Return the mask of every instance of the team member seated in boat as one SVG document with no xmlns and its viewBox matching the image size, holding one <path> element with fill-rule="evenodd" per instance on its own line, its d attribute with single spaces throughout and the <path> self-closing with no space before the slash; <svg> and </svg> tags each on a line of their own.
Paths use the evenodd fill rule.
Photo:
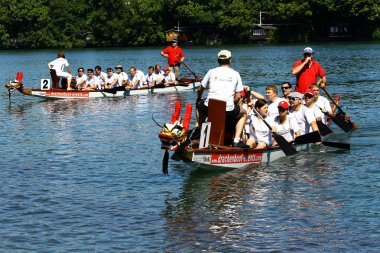
<svg viewBox="0 0 380 253">
<path fill-rule="evenodd" d="M 148 73 L 144 78 L 144 86 L 151 88 L 155 86 L 156 84 L 157 76 L 154 72 L 154 68 L 153 66 L 149 66 L 148 69 Z"/>
<path fill-rule="evenodd" d="M 241 92 L 243 89 L 242 81 L 239 73 L 231 68 L 230 69 L 231 59 L 231 52 L 227 50 L 221 50 L 218 54 L 218 62 L 220 66 L 209 70 L 199 86 L 196 102 L 197 108 L 197 114 L 198 126 L 202 125 L 208 115 L 208 103 L 209 99 L 216 99 L 226 101 L 226 121 L 236 120 L 238 121 L 235 128 L 235 137 L 233 143 L 233 147 L 248 148 L 250 147 L 243 143 L 240 138 L 247 118 L 246 111 L 239 106 L 238 103 L 241 97 Z M 205 101 L 202 100 L 203 91 L 208 87 L 208 95 Z"/>
<path fill-rule="evenodd" d="M 261 149 L 266 148 L 271 146 L 272 142 L 272 138 L 271 133 L 269 129 L 261 118 L 253 113 L 250 119 L 249 128 L 249 138 L 246 144 L 253 148 Z M 268 110 L 268 106 L 267 102 L 263 99 L 259 99 L 255 102 L 254 106 L 256 110 L 261 116 L 264 120 L 267 116 Z"/>
<path fill-rule="evenodd" d="M 164 69 L 165 72 L 163 76 L 164 77 L 163 82 L 162 80 L 164 86 L 167 87 L 175 85 L 176 79 L 175 75 L 171 70 L 168 65 Z"/>
<path fill-rule="evenodd" d="M 307 46 L 304 50 L 303 59 L 296 61 L 293 66 L 292 70 L 292 74 L 296 76 L 297 82 L 295 89 L 295 91 L 299 92 L 303 94 L 308 90 L 309 85 L 316 83 L 319 76 L 322 80 L 320 87 L 324 88 L 327 81 L 326 74 L 323 68 L 318 62 L 313 59 L 314 55 L 314 50 Z"/>
<path fill-rule="evenodd" d="M 107 75 L 105 79 L 104 87 L 107 89 L 111 89 L 117 87 L 118 85 L 118 75 L 114 73 L 113 69 L 111 68 L 107 68 Z"/>
<path fill-rule="evenodd" d="M 139 89 L 143 87 L 143 84 L 144 74 L 141 70 L 137 70 L 135 67 L 131 67 L 130 69 L 130 73 L 128 76 L 128 84 L 127 89 Z"/>
<path fill-rule="evenodd" d="M 65 55 L 64 51 L 59 51 L 57 55 L 57 59 L 54 60 L 48 63 L 48 65 L 49 69 L 53 69 L 56 71 L 56 75 L 59 77 L 67 79 L 67 90 L 72 90 L 71 86 L 71 82 L 72 76 L 71 69 L 67 60 L 66 58 L 65 60 Z M 64 70 L 66 66 L 68 72 L 65 72 Z"/>
<path fill-rule="evenodd" d="M 312 89 L 314 92 L 315 93 L 314 98 L 314 102 L 315 106 L 320 109 L 323 113 L 322 121 L 325 125 L 327 121 L 327 117 L 332 116 L 332 109 L 330 103 L 328 99 L 320 95 L 320 91 L 318 86 L 315 84 L 313 84 L 309 86 L 309 89 Z"/>
<path fill-rule="evenodd" d="M 124 72 L 123 69 L 122 65 L 119 65 L 114 68 L 116 69 L 118 76 L 118 86 L 126 86 L 128 83 L 128 77 L 127 73 Z"/>
<path fill-rule="evenodd" d="M 164 79 L 164 71 L 162 70 L 160 65 L 158 64 L 155 65 L 155 70 L 154 72 L 157 77 L 156 81 L 156 85 L 161 84 L 163 79 Z"/>
<path fill-rule="evenodd" d="M 161 51 L 161 55 L 167 58 L 168 58 L 168 64 L 170 67 L 171 71 L 175 74 L 175 78 L 177 78 L 178 80 L 179 74 L 180 64 L 184 61 L 185 57 L 182 49 L 178 46 L 178 42 L 177 40 L 173 40 L 172 43 L 172 45 L 167 47 L 163 50 Z"/>
<path fill-rule="evenodd" d="M 86 74 L 84 74 L 84 69 L 83 67 L 79 67 L 77 71 L 78 71 L 78 75 L 76 77 L 76 89 L 81 90 L 84 86 L 86 84 L 87 78 L 88 78 Z"/>
<path fill-rule="evenodd" d="M 82 89 L 84 91 L 95 91 L 101 87 L 100 79 L 96 76 L 95 77 L 94 70 L 92 69 L 88 69 L 87 72 L 88 77 L 86 83 Z"/>
<path fill-rule="evenodd" d="M 301 135 L 306 134 L 310 132 L 317 131 L 319 130 L 317 125 L 316 123 L 316 119 L 314 114 L 313 111 L 307 109 L 303 104 L 304 103 L 302 94 L 298 92 L 293 92 L 289 94 L 290 108 L 291 106 L 289 113 L 291 117 L 295 118 L 299 126 Z"/>
<path fill-rule="evenodd" d="M 272 131 L 275 132 L 283 137 L 289 142 L 293 141 L 295 137 L 296 137 L 300 135 L 300 129 L 298 124 L 295 118 L 288 115 L 289 111 L 289 106 L 288 102 L 284 101 L 280 101 L 282 102 L 278 103 L 278 107 L 279 115 L 274 118 L 272 124 L 271 123 Z"/>
<path fill-rule="evenodd" d="M 100 66 L 95 66 L 95 76 L 99 78 L 100 85 L 99 89 L 104 89 L 104 86 L 107 75 L 106 73 L 102 72 L 102 70 Z"/>
<path fill-rule="evenodd" d="M 316 106 L 315 107 L 314 99 L 315 93 L 313 89 L 308 89 L 304 95 L 304 102 L 307 109 L 313 112 L 315 117 L 317 121 L 322 121 L 322 119 L 324 116 L 323 112 Z"/>
<path fill-rule="evenodd" d="M 292 91 L 292 84 L 291 86 L 290 82 L 284 82 L 281 84 L 281 88 L 283 95 L 282 99 L 283 98 L 287 100 L 288 103 L 289 101 L 289 95 Z"/>
<path fill-rule="evenodd" d="M 274 85 L 269 85 L 267 86 L 266 87 L 266 94 L 268 105 L 269 103 L 268 110 L 268 117 L 273 118 L 279 115 L 278 106 L 278 104 L 282 101 L 287 101 L 283 98 L 278 97 L 278 91 L 276 86 Z"/>
</svg>

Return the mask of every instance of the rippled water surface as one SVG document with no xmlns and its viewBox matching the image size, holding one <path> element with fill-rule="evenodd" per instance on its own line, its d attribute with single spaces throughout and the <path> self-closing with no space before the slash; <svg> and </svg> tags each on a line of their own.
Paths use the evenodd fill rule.
<svg viewBox="0 0 380 253">
<path fill-rule="evenodd" d="M 115 99 L 69 100 L 48 101 L 13 93 L 9 104 L 7 89 L 0 88 L 0 252 L 254 252 L 258 251 L 333 252 L 378 252 L 380 248 L 380 201 L 379 144 L 380 44 L 329 44 L 301 45 L 228 46 L 233 55 L 233 67 L 240 72 L 244 82 L 263 94 L 266 84 L 278 84 L 284 81 L 295 82 L 290 72 L 293 62 L 300 57 L 305 46 L 312 46 L 316 52 L 316 58 L 324 67 L 327 73 L 329 92 L 335 95 L 342 91 L 341 106 L 360 127 L 357 131 L 347 134 L 333 125 L 334 134 L 328 138 L 352 144 L 350 152 L 318 147 L 292 157 L 267 165 L 215 174 L 203 172 L 192 165 L 170 160 L 169 178 L 161 174 L 163 152 L 157 137 L 159 129 L 151 120 L 152 114 L 160 124 L 169 121 L 175 102 L 193 103 L 197 95 L 193 92 L 178 94 L 131 97 Z M 156 63 L 165 64 L 165 60 L 159 54 L 161 48 L 138 48 L 140 49 L 77 50 L 67 51 L 66 56 L 74 70 L 81 65 L 87 69 L 98 64 L 105 68 L 121 64 L 127 67 L 134 66 L 146 72 L 147 67 Z M 49 50 L 31 51 L 0 51 L 2 84 L 18 71 L 24 71 L 24 84 L 29 87 L 39 87 L 41 78 L 49 77 L 47 63 L 55 58 L 56 52 Z M 209 68 L 216 66 L 216 53 L 222 48 L 212 47 L 186 47 L 185 52 L 188 66 L 196 73 L 203 76 Z M 190 78 L 191 74 L 182 67 L 182 73 Z"/>
</svg>

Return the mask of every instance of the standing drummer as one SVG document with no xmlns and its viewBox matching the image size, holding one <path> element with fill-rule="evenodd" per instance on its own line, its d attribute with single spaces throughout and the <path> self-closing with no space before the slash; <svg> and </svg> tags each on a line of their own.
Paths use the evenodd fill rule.
<svg viewBox="0 0 380 253">
<path fill-rule="evenodd" d="M 326 75 L 325 71 L 319 63 L 313 59 L 314 55 L 314 50 L 310 47 L 306 47 L 304 50 L 303 59 L 296 61 L 293 66 L 292 70 L 292 74 L 296 76 L 297 82 L 294 92 L 299 92 L 303 94 L 308 90 L 310 85 L 317 83 L 317 79 L 318 77 L 322 79 L 322 81 L 319 86 L 322 88 L 324 88 L 327 82 Z"/>
</svg>

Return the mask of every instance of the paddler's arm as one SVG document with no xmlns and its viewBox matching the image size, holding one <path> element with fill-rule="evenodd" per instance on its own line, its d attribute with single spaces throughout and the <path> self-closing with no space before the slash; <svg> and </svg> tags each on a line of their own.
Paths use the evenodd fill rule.
<svg viewBox="0 0 380 253">
<path fill-rule="evenodd" d="M 326 76 L 323 76 L 318 83 L 317 83 L 319 87 L 324 88 L 325 88 L 327 81 L 327 80 Z"/>
<path fill-rule="evenodd" d="M 235 104 L 239 104 L 239 103 L 241 99 L 241 93 L 239 92 L 235 92 L 234 101 Z"/>
<path fill-rule="evenodd" d="M 202 95 L 205 88 L 201 85 L 200 84 L 197 94 L 196 104 L 202 99 Z"/>
<path fill-rule="evenodd" d="M 161 52 L 161 55 L 167 58 L 168 58 L 168 54 L 165 53 L 163 49 Z"/>
<path fill-rule="evenodd" d="M 72 74 L 71 69 L 71 68 L 72 67 L 68 66 L 67 65 L 68 73 Z"/>
</svg>

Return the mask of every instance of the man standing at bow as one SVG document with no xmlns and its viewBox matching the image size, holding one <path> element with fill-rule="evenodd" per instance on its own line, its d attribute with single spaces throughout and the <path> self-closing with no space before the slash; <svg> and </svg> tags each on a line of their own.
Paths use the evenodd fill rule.
<svg viewBox="0 0 380 253">
<path fill-rule="evenodd" d="M 179 76 L 179 70 L 181 62 L 183 62 L 185 58 L 184 55 L 183 50 L 178 46 L 178 42 L 177 40 L 173 40 L 172 43 L 172 45 L 167 47 L 163 50 L 161 51 L 161 55 L 167 58 L 168 58 L 168 65 L 169 65 L 172 72 L 175 73 L 175 74 L 177 80 Z"/>
<path fill-rule="evenodd" d="M 294 64 L 292 70 L 292 74 L 296 76 L 297 82 L 295 89 L 295 92 L 299 92 L 303 94 L 308 90 L 310 85 L 317 83 L 317 79 L 319 76 L 322 80 L 320 87 L 324 88 L 327 82 L 326 75 L 325 71 L 319 63 L 313 59 L 314 55 L 314 51 L 311 47 L 306 47 L 303 54 L 304 58 L 301 60 L 297 60 Z"/>
</svg>

